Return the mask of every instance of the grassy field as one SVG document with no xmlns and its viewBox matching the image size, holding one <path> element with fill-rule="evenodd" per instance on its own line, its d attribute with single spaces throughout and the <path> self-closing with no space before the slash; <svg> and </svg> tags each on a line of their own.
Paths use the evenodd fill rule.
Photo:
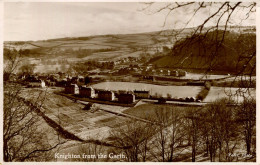
<svg viewBox="0 0 260 165">
<path fill-rule="evenodd" d="M 177 97 L 175 98 L 184 97 L 194 97 L 198 94 L 201 89 L 201 87 L 197 86 L 167 86 L 148 84 L 142 83 L 122 82 L 105 82 L 101 83 L 93 85 L 94 88 L 101 89 L 120 90 L 132 90 L 130 91 L 137 90 L 149 90 L 151 95 L 156 95 L 156 94 L 164 96 L 162 97 L 167 97 L 167 94 L 169 94 L 173 97 L 171 98 Z"/>
<path fill-rule="evenodd" d="M 166 111 L 170 112 L 175 111 L 176 113 L 176 109 L 178 111 L 182 111 L 188 108 L 184 106 L 183 106 L 163 105 L 162 103 L 161 105 L 157 104 L 142 104 L 135 107 L 131 108 L 130 108 L 122 112 L 124 113 L 135 116 L 146 119 L 150 119 L 155 120 L 156 118 L 156 111 Z"/>
<path fill-rule="evenodd" d="M 65 69 L 60 67 L 62 66 L 59 64 L 55 64 L 57 65 L 37 65 L 35 68 L 34 72 L 37 73 L 37 72 L 42 73 L 48 73 L 52 72 L 63 71 L 62 69 Z M 67 70 L 69 67 L 69 65 L 64 65 L 64 66 Z"/>
</svg>

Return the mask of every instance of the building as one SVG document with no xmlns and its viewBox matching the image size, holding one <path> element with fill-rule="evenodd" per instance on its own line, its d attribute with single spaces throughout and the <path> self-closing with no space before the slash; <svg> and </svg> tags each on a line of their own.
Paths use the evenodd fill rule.
<svg viewBox="0 0 260 165">
<path fill-rule="evenodd" d="M 65 87 L 68 83 L 66 78 L 63 79 L 56 82 L 56 86 Z"/>
<path fill-rule="evenodd" d="M 79 89 L 78 85 L 74 84 L 69 84 L 71 85 L 66 85 L 65 88 L 65 93 L 70 94 L 79 94 Z"/>
<path fill-rule="evenodd" d="M 41 88 L 45 87 L 45 81 L 41 80 L 33 80 L 35 81 L 30 81 L 28 86 L 31 87 L 41 87 Z"/>
<path fill-rule="evenodd" d="M 178 77 L 179 76 L 179 72 L 176 70 L 174 70 L 170 72 L 171 77 L 172 76 L 174 76 Z"/>
<path fill-rule="evenodd" d="M 91 87 L 82 86 L 79 88 L 79 92 L 80 96 L 84 97 L 93 98 L 95 97 L 95 90 Z"/>
<path fill-rule="evenodd" d="M 187 72 L 182 70 L 177 71 L 179 72 L 178 76 L 180 77 L 188 75 L 187 74 Z"/>
<path fill-rule="evenodd" d="M 149 91 L 141 90 L 136 90 L 135 89 L 134 94 L 136 97 L 137 98 L 149 98 L 150 96 L 150 92 Z"/>
<path fill-rule="evenodd" d="M 46 80 L 46 85 L 49 86 L 56 86 L 56 82 L 50 80 Z"/>
<path fill-rule="evenodd" d="M 99 91 L 98 94 L 98 98 L 101 100 L 109 101 L 113 101 L 115 99 L 115 95 L 113 91 L 107 90 L 109 91 Z"/>
<path fill-rule="evenodd" d="M 119 94 L 118 97 L 118 102 L 123 103 L 130 104 L 134 102 L 135 102 L 135 95 L 134 94 L 126 93 L 124 94 Z"/>
</svg>

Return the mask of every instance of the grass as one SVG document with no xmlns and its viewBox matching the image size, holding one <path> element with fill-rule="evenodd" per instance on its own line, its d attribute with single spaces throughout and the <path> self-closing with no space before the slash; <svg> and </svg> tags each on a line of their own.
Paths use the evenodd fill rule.
<svg viewBox="0 0 260 165">
<path fill-rule="evenodd" d="M 156 111 L 159 110 L 164 111 L 165 113 L 173 111 L 176 113 L 178 111 L 183 111 L 187 109 L 187 107 L 183 106 L 164 105 L 155 104 L 143 104 L 132 108 L 130 108 L 122 112 L 124 113 L 138 117 L 146 119 L 152 119 L 152 120 L 156 119 Z"/>
</svg>

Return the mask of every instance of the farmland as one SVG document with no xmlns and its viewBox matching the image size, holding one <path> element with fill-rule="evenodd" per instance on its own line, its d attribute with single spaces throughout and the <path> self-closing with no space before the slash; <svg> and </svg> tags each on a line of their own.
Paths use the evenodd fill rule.
<svg viewBox="0 0 260 165">
<path fill-rule="evenodd" d="M 46 115 L 53 120 L 59 123 L 64 129 L 68 130 L 72 133 L 85 140 L 91 139 L 102 140 L 106 139 L 109 135 L 109 131 L 113 128 L 117 127 L 127 119 L 119 116 L 115 117 L 115 115 L 102 111 L 98 111 L 94 113 L 88 112 L 83 110 L 84 106 L 83 104 L 79 104 L 74 102 L 70 100 L 65 97 L 54 94 L 53 91 L 54 89 L 41 90 L 25 88 L 22 92 L 22 96 L 33 100 L 40 95 L 42 98 L 44 94 L 46 96 L 44 107 Z M 124 109 L 124 107 L 116 107 L 115 105 L 115 109 Z M 102 108 L 102 105 L 96 105 Z M 105 108 L 109 105 L 104 105 Z"/>
<path fill-rule="evenodd" d="M 35 72 L 42 73 L 51 73 L 64 70 L 64 66 L 62 69 L 60 64 L 43 64 L 40 60 L 35 62 L 32 58 L 37 58 L 43 60 L 47 60 L 51 58 L 53 62 L 61 59 L 65 59 L 71 62 L 71 64 L 92 60 L 110 61 L 114 61 L 129 57 L 133 57 L 138 58 L 142 54 L 147 53 L 151 54 L 155 54 L 159 49 L 162 50 L 162 46 L 170 46 L 174 43 L 169 42 L 169 37 L 162 35 L 154 35 L 158 33 L 156 32 L 152 33 L 129 34 L 125 35 L 111 35 L 95 36 L 72 38 L 64 38 L 51 40 L 37 41 L 30 41 L 19 44 L 17 44 L 14 42 L 5 42 L 4 47 L 10 49 L 14 49 L 18 50 L 23 49 L 28 51 L 29 53 L 22 57 L 22 61 L 21 65 L 36 64 L 36 68 L 39 65 Z M 154 36 L 160 41 L 159 46 L 157 43 L 155 44 Z M 85 50 L 83 54 L 80 51 Z"/>
</svg>

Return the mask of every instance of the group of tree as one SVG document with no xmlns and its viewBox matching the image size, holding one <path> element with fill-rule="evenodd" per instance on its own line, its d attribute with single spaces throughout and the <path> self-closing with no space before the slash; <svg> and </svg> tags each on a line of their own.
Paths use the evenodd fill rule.
<svg viewBox="0 0 260 165">
<path fill-rule="evenodd" d="M 83 62 L 79 62 L 72 64 L 70 64 L 70 67 L 69 67 L 67 72 L 69 73 L 71 72 L 75 72 L 79 74 L 83 74 L 87 72 L 88 71 L 96 69 L 104 70 L 107 69 L 111 70 L 113 69 L 115 65 L 114 62 L 108 62 L 110 61 L 105 62 L 101 62 L 92 60 L 88 60 L 88 61 L 81 63 Z"/>
<path fill-rule="evenodd" d="M 255 56 L 256 48 L 256 37 L 255 33 L 240 34 L 232 32 L 219 30 L 214 31 L 210 32 L 192 36 L 179 41 L 179 42 L 174 45 L 172 54 L 171 54 L 175 62 L 171 64 L 177 66 L 187 68 L 199 68 L 207 70 L 216 71 L 225 71 L 228 73 L 240 74 L 238 73 L 242 71 L 243 74 L 255 74 L 255 64 L 256 60 Z M 222 36 L 225 32 L 225 40 L 222 42 Z M 187 59 L 183 61 L 186 56 Z"/>
<path fill-rule="evenodd" d="M 186 67 L 192 69 L 204 69 L 206 73 L 207 73 L 213 70 L 220 70 L 228 72 L 233 72 L 238 75 L 249 74 L 251 75 L 255 74 L 256 66 L 256 40 L 255 29 L 256 11 L 256 2 L 225 2 L 182 2 L 162 3 L 146 2 L 144 3 L 143 11 L 151 14 L 160 13 L 166 14 L 163 26 L 173 24 L 174 29 L 170 32 L 173 42 L 173 48 L 169 56 L 163 57 L 155 62 L 160 66 L 177 67 Z M 164 35 L 165 31 L 160 31 L 157 35 Z M 186 17 L 178 17 L 184 13 Z M 253 25 L 251 26 L 243 26 L 245 25 Z M 201 17 L 202 14 L 206 17 Z M 175 28 L 176 25 L 179 28 Z"/>
<path fill-rule="evenodd" d="M 190 107 L 186 108 L 185 110 L 176 108 L 171 109 L 163 108 L 158 109 L 150 116 L 145 117 L 151 122 L 136 121 L 130 122 L 114 130 L 111 134 L 114 144 L 123 148 L 120 152 L 123 152 L 127 155 L 128 161 L 164 161 L 162 162 L 182 161 L 186 160 L 194 162 L 202 158 L 212 162 L 217 161 L 221 162 L 222 161 L 228 162 L 233 161 L 245 161 L 248 159 L 255 160 L 256 144 L 256 103 L 254 99 L 244 99 L 246 100 L 239 105 L 232 104 L 234 103 L 225 99 L 219 100 L 202 108 Z M 238 154 L 241 150 L 244 157 Z"/>
<path fill-rule="evenodd" d="M 3 160 L 6 162 L 17 161 L 21 162 L 26 161 L 46 161 L 53 160 L 54 151 L 57 147 L 65 142 L 63 138 L 53 129 L 47 125 L 44 120 L 38 113 L 44 113 L 42 107 L 44 103 L 46 94 L 44 90 L 38 93 L 29 92 L 25 93 L 29 96 L 26 97 L 23 92 L 23 87 L 18 80 L 14 81 L 11 78 L 13 74 L 20 70 L 29 73 L 33 72 L 33 68 L 29 65 L 25 65 L 21 66 L 22 59 L 23 55 L 22 52 L 15 49 L 4 49 L 4 63 L 5 65 L 3 69 L 4 78 L 3 91 L 3 133 L 2 137 L 3 141 Z"/>
</svg>

